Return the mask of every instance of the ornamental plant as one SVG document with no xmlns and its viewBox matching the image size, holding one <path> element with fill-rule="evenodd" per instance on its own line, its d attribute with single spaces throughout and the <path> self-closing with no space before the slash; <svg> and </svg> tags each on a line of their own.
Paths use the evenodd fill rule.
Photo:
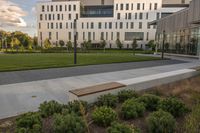
<svg viewBox="0 0 200 133">
<path fill-rule="evenodd" d="M 108 128 L 106 132 L 109 133 L 139 133 L 140 132 L 137 128 L 133 127 L 130 126 L 122 123 L 114 122 L 113 122 L 109 128 Z"/>
<path fill-rule="evenodd" d="M 87 102 L 83 101 L 82 101 L 74 100 L 76 101 L 69 102 L 68 105 L 65 106 L 65 108 L 67 108 L 70 113 L 74 112 L 75 113 L 78 115 L 84 115 L 82 110 L 84 110 L 85 115 L 86 114 L 88 109 L 88 105 Z"/>
<path fill-rule="evenodd" d="M 124 119 L 133 119 L 138 117 L 143 116 L 143 115 L 145 111 L 145 107 L 144 103 L 141 103 L 137 101 L 134 99 L 128 99 L 130 100 L 126 100 L 122 105 L 121 110 L 121 114 Z"/>
<path fill-rule="evenodd" d="M 138 97 L 138 95 L 135 91 L 131 90 L 123 90 L 119 92 L 118 91 L 118 96 L 119 102 L 123 102 L 127 100 L 127 99 L 136 98 Z"/>
<path fill-rule="evenodd" d="M 160 110 L 155 112 L 154 112 L 149 115 L 146 120 L 147 120 L 148 127 L 149 131 L 149 133 L 173 133 L 175 129 L 175 122 L 176 122 L 173 116 L 169 113 L 162 110 Z"/>
<path fill-rule="evenodd" d="M 115 107 L 117 106 L 118 100 L 117 96 L 111 94 L 107 94 L 105 95 L 101 95 L 99 98 L 98 96 L 97 105 L 100 106 Z"/>
<path fill-rule="evenodd" d="M 185 104 L 176 98 L 170 97 L 171 98 L 167 98 L 160 101 L 159 104 L 158 108 L 170 113 L 175 117 L 179 117 L 182 116 L 190 110 L 185 106 Z"/>
<path fill-rule="evenodd" d="M 117 120 L 117 114 L 112 108 L 103 106 L 101 107 L 99 107 L 95 109 L 95 110 L 92 114 L 92 118 L 97 125 L 105 127 L 110 126 L 112 122 L 115 122 L 113 121 Z"/>
<path fill-rule="evenodd" d="M 136 99 L 138 100 L 137 101 L 145 103 L 144 104 L 146 109 L 150 111 L 155 111 L 158 107 L 160 99 L 160 97 L 152 94 L 145 94 L 140 97 Z"/>
</svg>

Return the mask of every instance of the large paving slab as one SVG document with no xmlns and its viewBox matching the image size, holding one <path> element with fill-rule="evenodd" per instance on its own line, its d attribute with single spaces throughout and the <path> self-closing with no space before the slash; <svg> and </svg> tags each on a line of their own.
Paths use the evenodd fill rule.
<svg viewBox="0 0 200 133">
<path fill-rule="evenodd" d="M 105 83 L 112 82 L 140 77 L 147 75 L 157 74 L 172 71 L 181 69 L 185 69 L 198 66 L 200 65 L 198 60 L 190 62 L 184 62 L 176 64 L 158 66 L 133 69 L 131 69 L 120 71 L 108 72 L 93 74 L 75 76 L 58 78 L 27 82 L 20 83 L 8 84 L 0 85 L 0 118 L 5 118 L 10 116 L 14 116 L 21 113 L 29 111 L 36 111 L 40 103 L 46 100 L 56 100 L 62 103 L 68 103 L 68 91 L 74 89 L 82 88 L 86 87 L 100 84 Z"/>
</svg>

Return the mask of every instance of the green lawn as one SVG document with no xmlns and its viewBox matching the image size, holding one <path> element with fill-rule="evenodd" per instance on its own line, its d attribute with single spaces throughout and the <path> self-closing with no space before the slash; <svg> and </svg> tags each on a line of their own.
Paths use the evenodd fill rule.
<svg viewBox="0 0 200 133">
<path fill-rule="evenodd" d="M 36 54 L 0 54 L 0 71 L 11 71 L 18 70 L 39 69 L 46 68 L 63 67 L 69 67 L 74 66 L 73 61 L 73 54 L 65 53 L 40 53 L 38 54 L 34 53 Z M 129 62 L 146 61 L 153 60 L 157 60 L 161 58 L 159 58 L 142 56 L 135 56 L 134 57 L 132 53 L 78 53 L 78 57 L 77 66 L 84 65 L 105 64 L 114 63 Z"/>
</svg>

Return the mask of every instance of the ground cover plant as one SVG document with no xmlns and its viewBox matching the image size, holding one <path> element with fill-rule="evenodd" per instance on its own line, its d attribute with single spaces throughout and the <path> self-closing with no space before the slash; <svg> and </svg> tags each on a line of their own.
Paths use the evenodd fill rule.
<svg viewBox="0 0 200 133">
<path fill-rule="evenodd" d="M 25 114 L 18 117 L 0 121 L 0 132 L 5 133 L 12 132 L 10 133 L 16 132 L 25 133 L 23 132 L 52 133 L 120 133 L 158 133 L 162 132 L 171 133 L 199 133 L 200 113 L 200 77 L 195 77 L 190 79 L 184 80 L 166 85 L 161 86 L 144 91 L 137 92 L 129 97 L 128 93 L 130 90 L 123 92 L 123 96 L 118 94 L 114 95 L 109 94 L 102 96 L 103 100 L 113 101 L 113 99 L 110 100 L 107 96 L 117 97 L 116 107 L 95 104 L 93 105 L 89 105 L 85 102 L 81 101 L 75 101 L 65 105 L 52 101 L 46 102 L 41 105 L 38 112 Z M 119 100 L 120 96 L 123 100 Z"/>
</svg>

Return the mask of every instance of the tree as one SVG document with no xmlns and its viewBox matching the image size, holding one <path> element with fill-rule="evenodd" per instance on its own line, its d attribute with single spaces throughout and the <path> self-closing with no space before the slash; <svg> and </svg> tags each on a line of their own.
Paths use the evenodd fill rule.
<svg viewBox="0 0 200 133">
<path fill-rule="evenodd" d="M 119 39 L 117 39 L 116 42 L 118 48 L 121 49 L 123 48 L 123 45 Z"/>
<path fill-rule="evenodd" d="M 105 48 L 107 44 L 105 40 L 103 39 L 100 43 L 100 47 L 104 49 L 104 53 L 105 52 Z"/>
<path fill-rule="evenodd" d="M 169 43 L 165 43 L 164 47 L 166 52 L 167 51 L 169 50 Z"/>
<path fill-rule="evenodd" d="M 71 51 L 72 49 L 72 42 L 70 41 L 68 41 L 66 45 L 68 51 Z"/>
<path fill-rule="evenodd" d="M 156 45 L 154 40 L 150 40 L 147 45 L 148 47 L 152 49 L 152 51 L 155 51 Z"/>
<path fill-rule="evenodd" d="M 49 39 L 47 38 L 44 42 L 44 48 L 47 49 L 51 48 L 51 43 Z"/>
<path fill-rule="evenodd" d="M 38 45 L 38 39 L 39 38 L 35 37 L 33 39 L 33 47 L 36 49 Z"/>
<path fill-rule="evenodd" d="M 16 38 L 13 38 L 11 42 L 11 46 L 12 50 L 13 48 L 18 50 L 19 47 L 21 42 Z"/>
<path fill-rule="evenodd" d="M 133 54 L 135 55 L 135 50 L 138 46 L 137 41 L 137 39 L 134 39 L 132 43 Z"/>
<path fill-rule="evenodd" d="M 81 45 L 82 49 L 86 51 L 90 49 L 92 45 L 91 40 L 87 41 L 84 41 Z"/>
<path fill-rule="evenodd" d="M 59 40 L 59 44 L 62 48 L 65 44 L 63 40 Z"/>
</svg>

